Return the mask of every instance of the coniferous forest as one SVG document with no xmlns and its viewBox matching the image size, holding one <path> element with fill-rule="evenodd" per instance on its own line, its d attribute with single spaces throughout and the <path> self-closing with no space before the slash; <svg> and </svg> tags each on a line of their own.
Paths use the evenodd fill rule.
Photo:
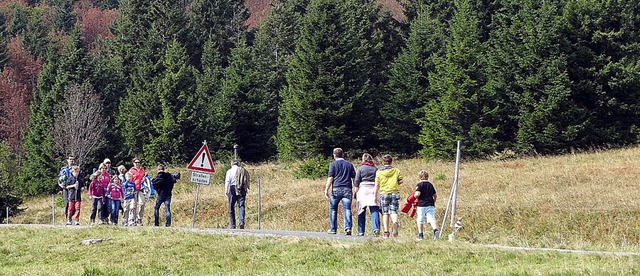
<svg viewBox="0 0 640 276">
<path fill-rule="evenodd" d="M 352 157 L 365 152 L 438 159 L 454 158 L 456 140 L 462 140 L 466 158 L 484 158 L 498 154 L 518 156 L 548 154 L 631 145 L 640 142 L 640 3 L 636 0 L 402 0 L 403 13 L 392 15 L 381 0 L 273 0 L 258 23 L 248 25 L 250 14 L 244 0 L 0 0 L 0 194 L 9 194 L 18 182 L 23 195 L 47 194 L 57 188 L 52 183 L 66 155 L 75 155 L 80 164 L 94 164 L 106 157 L 127 162 L 136 155 L 146 163 L 185 164 L 206 139 L 215 159 L 228 157 L 236 143 L 243 161 L 292 160 L 330 155 L 332 147 L 342 147 Z"/>
</svg>

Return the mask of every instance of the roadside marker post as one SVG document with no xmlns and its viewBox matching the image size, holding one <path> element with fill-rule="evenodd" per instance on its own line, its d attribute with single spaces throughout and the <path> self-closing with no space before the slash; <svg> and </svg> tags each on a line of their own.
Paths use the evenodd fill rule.
<svg viewBox="0 0 640 276">
<path fill-rule="evenodd" d="M 456 157 L 455 172 L 454 179 L 450 195 L 448 200 L 447 205 L 443 219 L 438 236 L 438 238 L 441 238 L 447 218 L 450 206 L 452 211 L 451 216 L 450 225 L 453 229 L 455 221 L 455 213 L 457 198 L 458 187 L 459 171 L 459 167 L 461 151 L 461 141 L 457 141 L 457 148 Z"/>
<path fill-rule="evenodd" d="M 203 145 L 187 167 L 187 169 L 191 170 L 191 174 L 190 181 L 197 185 L 196 194 L 194 202 L 194 207 L 192 221 L 192 228 L 194 228 L 196 219 L 198 199 L 201 185 L 209 185 L 211 178 L 211 173 L 215 173 L 215 170 L 207 144 L 206 139 L 203 143 Z"/>
</svg>

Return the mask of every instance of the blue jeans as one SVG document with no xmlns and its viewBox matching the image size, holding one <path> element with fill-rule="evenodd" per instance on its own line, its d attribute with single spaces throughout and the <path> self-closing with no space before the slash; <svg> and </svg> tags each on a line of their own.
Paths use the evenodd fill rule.
<svg viewBox="0 0 640 276">
<path fill-rule="evenodd" d="M 103 213 L 104 207 L 103 198 L 93 198 L 91 199 L 92 203 L 92 207 L 90 217 L 91 222 L 94 222 L 96 217 L 96 212 L 97 214 L 99 219 L 102 220 L 106 218 L 106 216 L 104 212 Z"/>
<path fill-rule="evenodd" d="M 344 224 L 344 230 L 351 230 L 352 226 L 352 213 L 351 209 L 352 201 L 352 189 L 348 188 L 338 188 L 336 189 L 332 189 L 330 200 L 330 231 L 337 231 L 337 216 L 338 204 L 342 201 Z"/>
<path fill-rule="evenodd" d="M 171 214 L 170 209 L 171 201 L 171 197 L 158 197 L 156 200 L 154 211 L 154 224 L 155 226 L 159 226 L 159 211 L 160 207 L 163 202 L 165 206 L 166 220 L 165 226 L 170 228 L 171 224 Z"/>
<path fill-rule="evenodd" d="M 358 214 L 358 233 L 365 233 L 366 215 L 366 208 L 368 207 L 371 215 L 372 225 L 373 230 L 375 231 L 379 231 L 380 229 L 380 208 L 377 206 L 368 206 L 363 208 L 365 209 L 362 213 Z"/>
<path fill-rule="evenodd" d="M 121 203 L 121 201 L 119 200 L 115 200 L 109 199 L 110 206 L 109 211 L 110 209 L 110 219 L 112 223 L 117 224 L 118 222 L 119 211 Z"/>
<path fill-rule="evenodd" d="M 240 195 L 237 195 L 236 188 L 235 184 L 234 186 L 230 186 L 228 201 L 229 212 L 230 222 L 230 228 L 235 230 L 236 226 L 235 211 L 235 206 L 237 202 L 238 208 L 238 218 L 241 227 L 244 227 L 245 219 L 245 207 L 246 191 L 241 191 Z"/>
</svg>

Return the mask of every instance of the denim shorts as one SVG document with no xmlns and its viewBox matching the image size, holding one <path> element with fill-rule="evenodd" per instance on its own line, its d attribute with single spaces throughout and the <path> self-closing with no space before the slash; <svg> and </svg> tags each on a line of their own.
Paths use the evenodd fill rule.
<svg viewBox="0 0 640 276">
<path fill-rule="evenodd" d="M 426 206 L 424 207 L 417 207 L 417 224 L 422 225 L 423 225 L 425 221 L 425 217 L 426 217 L 426 221 L 429 225 L 431 222 L 436 223 L 435 216 L 435 207 L 433 206 Z"/>
<path fill-rule="evenodd" d="M 397 214 L 399 209 L 400 196 L 399 192 L 394 194 L 381 194 L 381 204 L 382 214 L 384 215 L 393 214 Z"/>
</svg>

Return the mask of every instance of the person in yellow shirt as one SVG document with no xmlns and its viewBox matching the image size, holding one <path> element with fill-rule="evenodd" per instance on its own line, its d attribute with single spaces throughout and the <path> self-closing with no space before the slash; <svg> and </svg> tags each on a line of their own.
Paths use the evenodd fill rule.
<svg viewBox="0 0 640 276">
<path fill-rule="evenodd" d="M 399 225 L 398 222 L 398 214 L 400 198 L 399 189 L 399 184 L 402 184 L 403 176 L 397 168 L 391 166 L 393 159 L 390 155 L 385 155 L 382 157 L 384 165 L 377 170 L 375 180 L 375 186 L 376 194 L 379 194 L 381 199 L 382 218 L 384 234 L 383 238 L 389 238 L 389 219 L 391 216 L 392 226 L 392 235 L 397 238 Z"/>
</svg>

